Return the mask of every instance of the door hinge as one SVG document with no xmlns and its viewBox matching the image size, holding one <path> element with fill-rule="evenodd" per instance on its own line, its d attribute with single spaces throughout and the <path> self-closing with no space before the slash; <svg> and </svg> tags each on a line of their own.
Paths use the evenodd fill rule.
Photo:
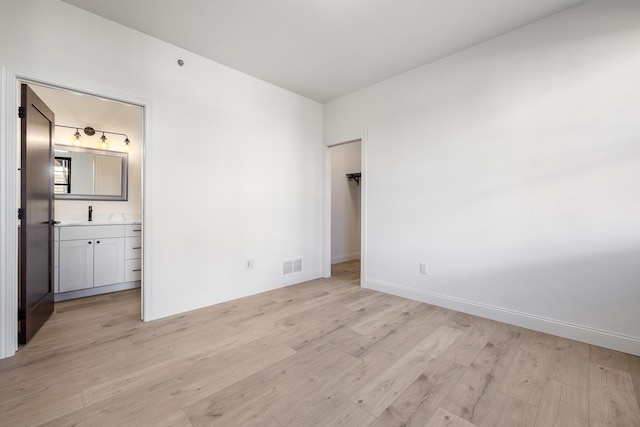
<svg viewBox="0 0 640 427">
<path fill-rule="evenodd" d="M 18 320 L 19 322 L 25 320 L 26 318 L 26 311 L 24 309 L 20 309 L 18 312 Z"/>
<path fill-rule="evenodd" d="M 19 107 L 18 108 L 18 117 L 22 119 L 25 118 L 26 114 L 25 108 L 21 106 Z"/>
<path fill-rule="evenodd" d="M 19 208 L 18 211 L 18 219 L 21 220 L 25 219 L 25 210 L 23 208 Z"/>
</svg>

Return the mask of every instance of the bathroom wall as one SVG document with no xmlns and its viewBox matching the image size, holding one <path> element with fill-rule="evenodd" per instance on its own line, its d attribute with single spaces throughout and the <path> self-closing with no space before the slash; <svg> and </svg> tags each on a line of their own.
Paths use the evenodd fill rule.
<svg viewBox="0 0 640 427">
<path fill-rule="evenodd" d="M 97 221 L 104 220 L 141 220 L 142 209 L 141 190 L 141 179 L 143 111 L 140 107 L 80 94 L 37 85 L 30 85 L 35 93 L 54 111 L 57 124 L 80 127 L 82 146 L 102 150 L 98 133 L 92 136 L 85 135 L 82 130 L 86 126 L 109 131 L 126 134 L 131 141 L 128 157 L 128 201 L 64 200 L 55 200 L 55 219 L 59 221 L 70 221 L 87 220 L 88 205 L 93 206 L 93 219 Z M 75 129 L 55 127 L 55 143 L 61 145 L 73 145 Z M 125 152 L 124 137 L 106 134 L 108 138 L 108 150 Z"/>
</svg>

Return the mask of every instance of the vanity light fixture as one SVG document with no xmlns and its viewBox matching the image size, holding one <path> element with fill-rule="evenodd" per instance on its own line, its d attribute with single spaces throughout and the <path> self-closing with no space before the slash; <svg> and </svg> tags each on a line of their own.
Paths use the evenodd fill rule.
<svg viewBox="0 0 640 427">
<path fill-rule="evenodd" d="M 108 131 L 95 129 L 88 126 L 83 128 L 84 134 L 88 136 L 93 136 L 97 132 L 101 132 L 100 142 L 101 148 L 106 149 L 108 148 L 108 140 L 105 134 L 119 135 L 125 137 L 124 142 L 125 148 L 124 146 L 125 151 L 129 151 L 131 142 L 126 134 L 122 133 Z M 73 139 L 74 144 L 78 146 L 81 144 L 81 135 L 79 131 L 80 128 L 75 126 L 70 126 L 55 124 L 56 127 L 59 127 L 71 129 L 76 129 Z"/>
</svg>

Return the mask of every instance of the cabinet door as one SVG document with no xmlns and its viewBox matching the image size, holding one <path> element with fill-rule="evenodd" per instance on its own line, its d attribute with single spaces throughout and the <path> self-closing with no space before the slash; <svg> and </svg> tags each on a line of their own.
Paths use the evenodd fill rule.
<svg viewBox="0 0 640 427">
<path fill-rule="evenodd" d="M 124 282 L 124 238 L 108 238 L 106 239 L 96 239 L 94 250 L 94 286 L 101 286 Z"/>
<path fill-rule="evenodd" d="M 59 241 L 60 254 L 59 259 L 59 286 L 60 292 L 66 292 L 93 287 L 93 268 L 94 246 L 92 240 L 72 240 L 70 241 Z"/>
</svg>

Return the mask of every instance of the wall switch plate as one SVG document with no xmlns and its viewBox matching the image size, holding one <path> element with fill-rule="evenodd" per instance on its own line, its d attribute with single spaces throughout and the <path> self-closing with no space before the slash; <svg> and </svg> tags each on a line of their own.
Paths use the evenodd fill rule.
<svg viewBox="0 0 640 427">
<path fill-rule="evenodd" d="M 420 274 L 426 275 L 428 270 L 427 265 L 426 263 L 421 263 L 423 262 L 419 263 L 419 270 Z"/>
<path fill-rule="evenodd" d="M 255 266 L 255 261 L 252 259 L 250 259 L 246 261 L 246 269 L 253 269 Z"/>
</svg>

